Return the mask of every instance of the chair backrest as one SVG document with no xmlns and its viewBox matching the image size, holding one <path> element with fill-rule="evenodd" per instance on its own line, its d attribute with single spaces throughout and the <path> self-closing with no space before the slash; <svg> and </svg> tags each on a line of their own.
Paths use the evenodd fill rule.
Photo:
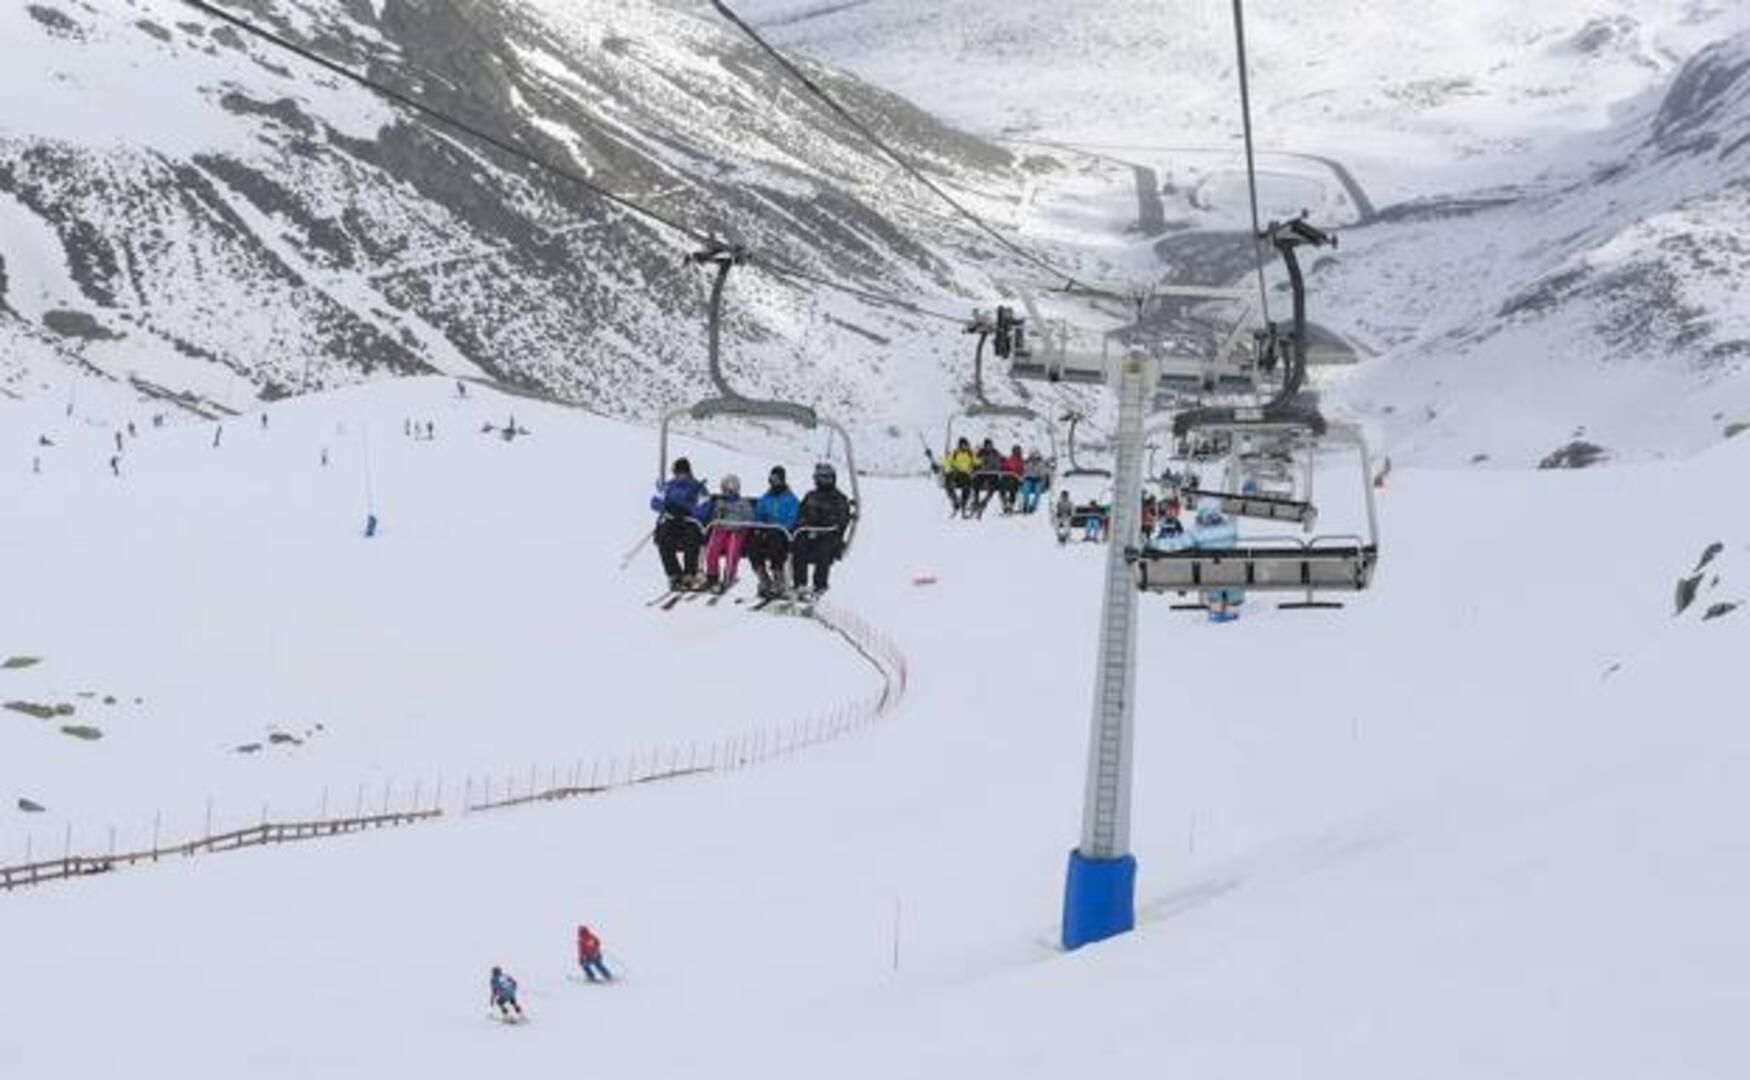
<svg viewBox="0 0 1750 1080">
<path fill-rule="evenodd" d="M 1360 591 L 1370 586 L 1378 550 L 1371 545 L 1329 538 L 1302 545 L 1292 539 L 1263 546 L 1217 550 L 1137 551 L 1136 560 L 1139 586 L 1148 591 L 1160 592 L 1234 588 L 1258 591 Z"/>
<path fill-rule="evenodd" d="M 1258 494 L 1252 495 L 1188 488 L 1181 493 L 1186 496 L 1217 500 L 1228 515 L 1304 525 L 1316 518 L 1316 510 L 1310 502 L 1275 496 Z"/>
</svg>

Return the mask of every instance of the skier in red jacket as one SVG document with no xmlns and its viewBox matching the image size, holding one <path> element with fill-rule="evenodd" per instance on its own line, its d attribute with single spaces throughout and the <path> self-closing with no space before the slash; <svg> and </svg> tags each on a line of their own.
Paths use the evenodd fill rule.
<svg viewBox="0 0 1750 1080">
<path fill-rule="evenodd" d="M 602 945 L 600 939 L 585 925 L 580 924 L 577 933 L 578 960 L 583 972 L 590 982 L 598 982 L 598 978 L 612 982 L 613 976 L 602 960 Z"/>
</svg>

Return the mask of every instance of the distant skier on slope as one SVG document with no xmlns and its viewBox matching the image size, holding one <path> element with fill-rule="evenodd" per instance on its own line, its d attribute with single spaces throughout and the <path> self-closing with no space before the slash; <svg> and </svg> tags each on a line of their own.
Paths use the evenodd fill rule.
<svg viewBox="0 0 1750 1080">
<path fill-rule="evenodd" d="M 501 1017 L 507 1020 L 514 1018 L 521 1019 L 525 1015 L 517 1000 L 517 981 L 499 966 L 494 966 L 491 970 L 490 987 L 491 1005 L 498 1010 Z"/>
<path fill-rule="evenodd" d="M 580 924 L 577 931 L 578 962 L 584 974 L 591 983 L 600 980 L 612 981 L 614 977 L 603 961 L 601 940 L 585 925 Z"/>
</svg>

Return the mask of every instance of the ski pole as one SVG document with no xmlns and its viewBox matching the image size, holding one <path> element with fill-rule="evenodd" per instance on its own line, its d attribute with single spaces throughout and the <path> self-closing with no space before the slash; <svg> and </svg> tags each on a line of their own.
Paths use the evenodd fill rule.
<svg viewBox="0 0 1750 1080">
<path fill-rule="evenodd" d="M 642 534 L 637 542 L 623 557 L 618 567 L 622 572 L 627 569 L 638 555 L 651 540 L 654 535 L 653 531 L 647 530 Z"/>
</svg>

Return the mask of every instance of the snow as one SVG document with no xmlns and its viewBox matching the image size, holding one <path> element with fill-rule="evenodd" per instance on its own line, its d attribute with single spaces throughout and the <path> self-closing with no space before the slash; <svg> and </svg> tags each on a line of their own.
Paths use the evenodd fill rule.
<svg viewBox="0 0 1750 1080">
<path fill-rule="evenodd" d="M 1357 0 L 1310 5 L 1276 0 L 1246 5 L 1253 94 L 1262 147 L 1331 153 L 1363 163 L 1366 182 L 1399 195 L 1426 189 L 1426 177 L 1467 170 L 1476 185 L 1530 175 L 1567 134 L 1606 127 L 1622 103 L 1656 87 L 1687 56 L 1715 39 L 1750 26 L 1742 6 L 1663 0 L 1561 0 L 1533 5 L 1497 0 L 1458 5 L 1431 0 L 1398 0 L 1387 8 Z M 1239 123 L 1230 6 L 1222 4 L 1162 5 L 1144 0 L 1111 0 L 1096 7 L 1034 0 L 967 0 L 952 7 L 895 0 L 846 5 L 805 0 L 744 0 L 731 6 L 782 43 L 853 71 L 972 130 L 1079 143 L 1230 144 Z M 1591 51 L 1574 48 L 1576 38 L 1606 23 Z"/>
<path fill-rule="evenodd" d="M 875 722 L 769 762 L 489 813 L 461 812 L 477 795 L 661 761 L 868 699 L 883 683 L 861 656 L 816 624 L 695 601 L 664 613 L 654 551 L 636 551 L 661 456 L 652 430 L 436 377 L 313 393 L 214 423 L 171 416 L 100 376 L 9 375 L 0 409 L 0 651 L 42 663 L 0 670 L 0 701 L 73 704 L 67 721 L 0 710 L 0 863 L 174 836 L 331 811 L 442 804 L 440 821 L 364 835 L 188 858 L 0 895 L 0 1069 L 6 1076 L 453 1077 L 574 1070 L 657 1077 L 1132 1076 L 1735 1078 L 1750 1071 L 1737 1023 L 1750 1003 L 1750 843 L 1742 828 L 1750 748 L 1736 676 L 1750 628 L 1750 533 L 1741 490 L 1750 443 L 1716 434 L 1741 395 L 1728 365 L 1687 380 L 1685 353 L 1658 349 L 1640 366 L 1560 349 L 1611 309 L 1576 304 L 1484 334 L 1476 315 L 1578 266 L 1604 276 L 1670 264 L 1742 205 L 1694 164 L 1658 160 L 1602 192 L 1609 219 L 1543 166 L 1636 153 L 1654 91 L 1699 44 L 1742 23 L 1741 8 L 1632 0 L 1455 6 L 1407 0 L 1365 49 L 1344 38 L 1379 6 L 1255 4 L 1261 116 L 1286 138 L 1267 155 L 1267 203 L 1366 217 L 1320 152 L 1361 128 L 1343 160 L 1389 197 L 1487 181 L 1532 185 L 1498 215 L 1363 227 L 1313 279 L 1315 306 L 1373 360 L 1323 386 L 1391 441 L 1376 586 L 1340 611 L 1282 611 L 1256 594 L 1231 626 L 1143 598 L 1133 841 L 1141 867 L 1138 932 L 1068 955 L 1055 947 L 1064 862 L 1078 832 L 1104 548 L 1057 544 L 1039 517 L 957 522 L 925 478 L 864 476 L 858 547 L 834 576 L 833 604 L 888 636 L 908 661 L 907 695 Z M 1015 3 L 813 5 L 757 0 L 774 27 L 964 120 L 1095 147 L 1028 191 L 1016 224 L 1111 278 L 1144 280 L 1157 255 L 1131 232 L 1133 158 L 1174 182 L 1169 211 L 1197 230 L 1240 221 L 1223 74 L 1225 13 L 1209 6 L 1160 34 L 1142 6 Z M 820 372 L 876 320 L 856 304 L 737 280 L 767 311 L 775 339 L 725 356 L 738 381 L 841 411 Z M 776 460 L 801 482 L 825 437 L 704 424 L 674 442 L 712 480 L 732 469 L 752 488 Z M 902 348 L 864 374 L 871 400 L 936 436 L 956 334 L 925 364 Z M 1579 413 L 1620 457 L 1585 472 L 1521 468 Z M 1726 335 L 1737 331 L 1732 267 L 1676 280 L 1670 294 Z M 1360 531 L 1352 458 L 1321 460 L 1320 531 Z M 53 258 L 12 260 L 9 298 L 41 311 L 72 287 Z M 486 1017 L 486 971 L 496 963 L 518 975 L 533 1023 L 509 1030 Z M 573 12 L 580 41 L 670 18 L 634 3 Z M 600 931 L 618 986 L 570 981 L 577 922 Z M 881 460 L 909 456 L 916 433 L 892 427 Z M 510 442 L 480 428 L 512 417 L 532 434 Z M 1674 586 L 1694 574 L 1698 599 L 1676 614 Z M 63 735 L 62 722 L 100 726 L 96 742 Z"/>
<path fill-rule="evenodd" d="M 1102 550 L 1058 547 L 1039 518 L 956 523 L 925 481 L 865 479 L 866 530 L 836 578 L 835 601 L 889 634 L 910 659 L 911 693 L 881 724 L 764 766 L 342 840 L 189 859 L 6 895 L 0 942 L 16 973 L 1 993 L 0 1059 L 23 1075 L 467 1075 L 576 1065 L 641 1075 L 1057 1075 L 1096 1060 L 1118 1074 L 1425 1076 L 1735 1076 L 1746 1063 L 1729 1020 L 1745 1003 L 1741 794 L 1750 746 L 1728 702 L 1744 616 L 1671 618 L 1671 585 L 1711 540 L 1725 541 L 1718 597 L 1740 598 L 1750 522 L 1712 496 L 1744 468 L 1745 443 L 1688 462 L 1579 473 L 1464 473 L 1396 467 L 1380 498 L 1386 549 L 1376 588 L 1340 613 L 1278 612 L 1255 596 L 1241 622 L 1221 628 L 1146 601 L 1135 836 L 1142 874 L 1139 933 L 1068 956 L 1052 947 L 1062 864 L 1076 832 Z M 144 433 L 115 481 L 98 460 L 106 430 L 77 431 L 41 474 L 0 472 L 11 517 L 1 558 L 0 651 L 41 653 L 41 666 L 1 673 L 7 695 L 90 686 L 144 694 L 139 712 L 119 709 L 100 743 L 64 739 L 24 716 L 0 724 L 1 795 L 40 794 L 90 837 L 109 817 L 211 792 L 315 796 L 314 785 L 519 768 L 657 739 L 705 737 L 870 692 L 873 673 L 808 623 L 694 605 L 661 614 L 639 603 L 658 590 L 653 552 L 619 573 L 656 456 L 649 433 L 586 415 L 423 380 L 317 395 L 230 423 L 217 451 L 204 424 Z M 596 989 L 567 981 L 571 931 L 585 919 L 600 930 L 625 983 Z M 496 962 L 519 975 L 534 1023 L 511 1032 L 485 1019 L 485 969 Z M 279 754 L 230 755 L 232 742 L 321 716 L 332 730 Z M 1613 543 L 1626 499 L 1657 498 L 1660 526 Z M 360 538 L 364 426 L 384 533 Z M 762 462 L 697 442 L 694 461 L 758 477 Z M 508 445 L 472 429 L 511 410 L 535 435 Z M 33 405 L 3 402 L 9 432 L 50 421 Z M 437 442 L 403 440 L 405 415 L 435 417 Z M 1341 475 L 1327 475 L 1328 529 L 1342 529 Z M 9 813 L 3 848 L 15 853 L 32 819 Z M 59 819 L 34 825 L 38 851 L 59 842 Z"/>
<path fill-rule="evenodd" d="M 721 614 L 640 620 L 641 632 L 575 633 L 580 613 L 636 609 L 661 590 L 655 578 L 618 572 L 621 555 L 638 539 L 650 476 L 631 465 L 654 461 L 654 440 L 643 431 L 597 423 L 583 439 L 575 415 L 497 396 L 459 399 L 450 381 L 412 383 L 376 399 L 355 392 L 283 404 L 264 430 L 253 412 L 226 423 L 217 448 L 212 423 L 154 429 L 143 412 L 112 477 L 115 429 L 11 424 L 13 462 L 41 455 L 42 475 L 11 469 L 4 562 L 21 575 L 5 586 L 16 620 L 5 628 L 9 652 L 45 658 L 39 666 L 6 674 L 2 699 L 76 705 L 76 717 L 45 724 L 6 712 L 8 774 L 53 813 L 36 827 L 36 852 L 69 821 L 87 841 L 118 827 L 124 846 L 140 845 L 158 814 L 168 835 L 200 832 L 210 802 L 217 831 L 269 817 L 314 815 L 323 801 L 351 811 L 361 784 L 373 809 L 390 786 L 395 807 L 446 779 L 452 796 L 512 777 L 523 792 L 532 763 L 544 788 L 553 769 L 629 770 L 629 759 L 749 729 L 770 708 L 724 692 L 740 664 L 731 641 L 746 621 Z M 818 633 L 785 621 L 767 634 L 836 691 L 819 705 L 856 697 L 879 683 L 855 655 Z M 535 435 L 510 444 L 478 429 L 512 416 Z M 58 734 L 61 722 L 98 725 L 105 738 L 89 746 Z M 574 469 L 583 460 L 622 463 L 581 487 Z M 6 861 L 21 862 L 25 834 L 0 831 Z M 436 424 L 433 442 L 402 435 L 406 418 Z M 382 535 L 362 540 L 369 491 Z M 598 702 L 593 688 L 631 675 L 624 690 Z M 787 722 L 814 713 L 808 693 L 781 717 Z M 28 446 L 46 429 L 56 447 Z M 742 475 L 763 477 L 764 466 L 749 462 Z M 270 744 L 273 731 L 305 744 Z"/>
<path fill-rule="evenodd" d="M 1312 269 L 1313 318 L 1364 358 L 1354 376 L 1323 380 L 1333 409 L 1364 421 L 1397 461 L 1440 466 L 1527 467 L 1581 438 L 1628 462 L 1691 454 L 1719 442 L 1727 425 L 1750 416 L 1744 305 L 1736 300 L 1746 255 L 1735 234 L 1745 209 L 1743 167 L 1728 148 L 1740 146 L 1750 6 L 1654 0 L 1568 0 L 1531 6 L 1498 0 L 1459 5 L 1407 0 L 1393 5 L 1256 3 L 1246 6 L 1263 219 L 1308 211 L 1316 223 L 1348 227 L 1340 251 L 1321 253 Z M 1226 6 L 978 0 L 953 5 L 749 0 L 737 6 L 782 44 L 851 70 L 975 131 L 1062 162 L 1069 171 L 1044 174 L 1021 236 L 1082 249 L 1082 275 L 1142 284 L 1175 264 L 1170 246 L 1203 230 L 1248 228 L 1230 10 Z M 1135 166 L 1151 169 L 1163 184 L 1167 231 L 1158 251 L 1139 236 L 1096 224 L 1134 220 Z"/>
</svg>

